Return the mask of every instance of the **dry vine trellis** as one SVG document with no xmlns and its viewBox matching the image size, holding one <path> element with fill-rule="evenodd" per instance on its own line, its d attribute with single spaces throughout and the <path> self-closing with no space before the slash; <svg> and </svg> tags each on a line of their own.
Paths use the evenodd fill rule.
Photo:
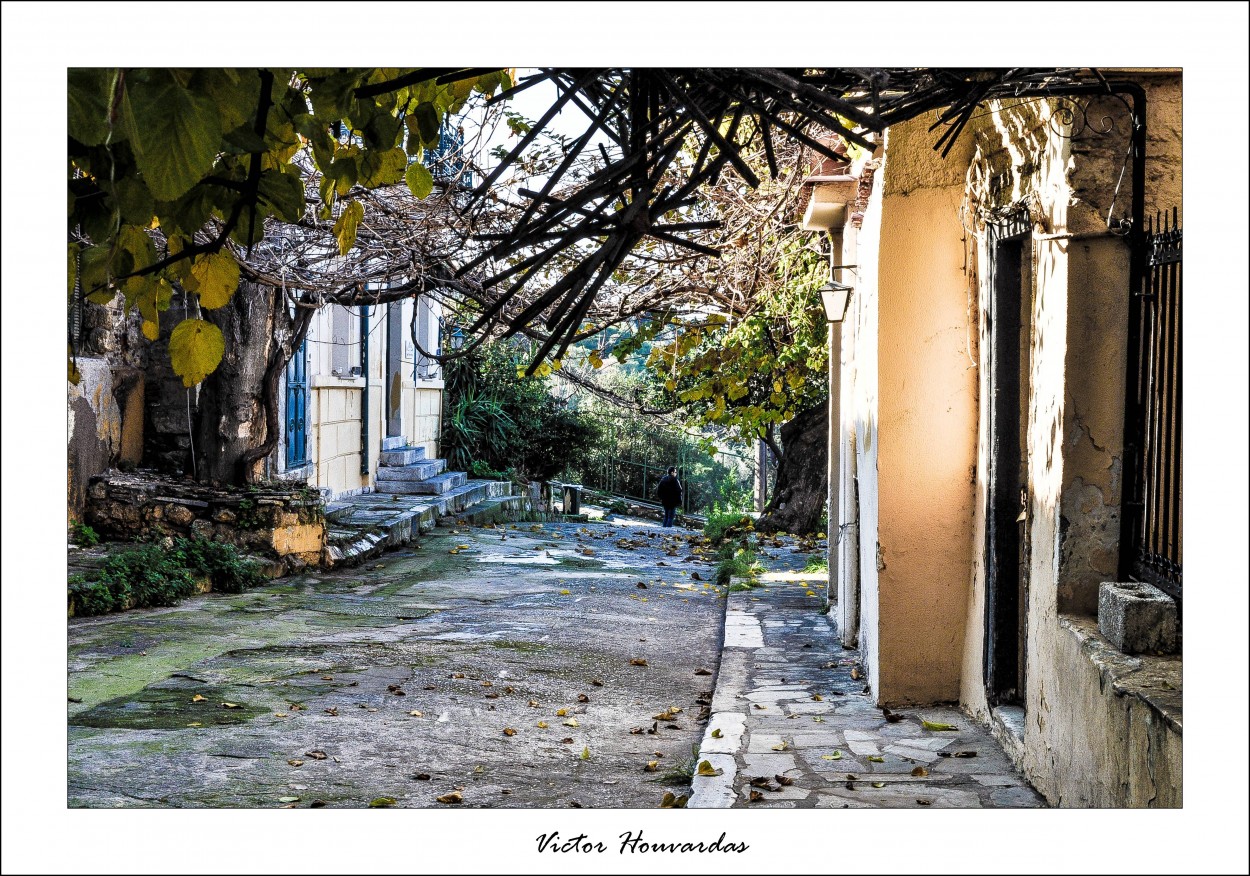
<svg viewBox="0 0 1250 876">
<path fill-rule="evenodd" d="M 279 257 L 283 243 L 247 258 L 244 274 L 279 287 L 303 288 L 305 305 L 378 303 L 419 294 L 453 293 L 476 310 L 467 350 L 490 335 L 526 333 L 540 342 L 531 368 L 614 322 L 662 307 L 678 287 L 641 280 L 635 270 L 626 278 L 621 268 L 645 244 L 659 247 L 649 258 L 660 267 L 680 260 L 680 255 L 719 258 L 720 251 L 707 236 L 720 222 L 699 215 L 699 192 L 730 169 L 749 187 L 761 182 L 743 155 L 761 149 L 771 173 L 777 175 L 780 144 L 786 140 L 836 161 L 845 159 L 837 140 L 872 148 L 871 136 L 892 125 L 938 109 L 934 148 L 947 153 L 979 106 L 993 99 L 1042 97 L 1101 82 L 1098 72 L 1079 68 L 1011 69 L 867 68 L 816 70 L 761 68 L 540 69 L 490 101 L 494 104 L 545 81 L 554 84 L 558 96 L 552 106 L 468 195 L 454 187 L 422 209 L 424 231 L 417 232 L 399 197 L 382 190 L 363 193 L 370 219 L 361 229 L 366 252 L 351 263 L 374 268 L 343 278 L 344 259 L 319 265 Z M 561 109 L 576 106 L 588 119 L 583 135 L 563 142 L 561 158 L 538 188 L 514 188 L 519 203 L 508 204 L 498 196 L 497 183 L 518 166 Z M 413 73 L 450 81 L 482 70 L 431 70 Z M 299 247 L 299 235 L 278 236 L 289 247 Z M 400 275 L 404 282 L 376 283 Z"/>
</svg>

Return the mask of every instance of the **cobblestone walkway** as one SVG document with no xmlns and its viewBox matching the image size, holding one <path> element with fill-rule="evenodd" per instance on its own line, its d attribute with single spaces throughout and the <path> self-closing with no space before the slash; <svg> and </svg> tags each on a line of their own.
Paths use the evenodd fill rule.
<svg viewBox="0 0 1250 876">
<path fill-rule="evenodd" d="M 1039 807 L 1045 803 L 1012 766 L 991 734 L 952 707 L 908 708 L 888 717 L 864 691 L 859 651 L 843 649 L 828 618 L 820 612 L 820 601 L 802 580 L 780 580 L 750 590 L 730 593 L 722 658 L 709 722 L 699 754 L 720 774 L 695 776 L 690 808 L 948 808 Z M 954 730 L 926 729 L 925 722 L 955 726 Z"/>
</svg>

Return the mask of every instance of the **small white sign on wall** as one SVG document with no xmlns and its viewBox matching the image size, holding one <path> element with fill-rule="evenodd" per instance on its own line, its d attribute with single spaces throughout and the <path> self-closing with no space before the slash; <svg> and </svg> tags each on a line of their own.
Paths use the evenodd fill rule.
<svg viewBox="0 0 1250 876">
<path fill-rule="evenodd" d="M 409 338 L 404 341 L 404 360 L 415 361 L 415 346 Z"/>
</svg>

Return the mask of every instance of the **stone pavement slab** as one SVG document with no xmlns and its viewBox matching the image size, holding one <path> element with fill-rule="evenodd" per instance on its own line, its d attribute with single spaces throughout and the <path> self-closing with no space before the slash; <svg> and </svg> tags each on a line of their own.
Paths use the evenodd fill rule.
<svg viewBox="0 0 1250 876">
<path fill-rule="evenodd" d="M 726 635 L 711 717 L 702 748 L 721 775 L 694 777 L 689 808 L 962 808 L 1042 807 L 1045 802 L 1013 767 L 991 734 L 953 706 L 905 708 L 890 722 L 867 693 L 858 651 L 845 649 L 807 581 L 782 581 L 729 594 L 726 616 Z M 926 730 L 922 721 L 955 725 L 955 731 Z"/>
</svg>

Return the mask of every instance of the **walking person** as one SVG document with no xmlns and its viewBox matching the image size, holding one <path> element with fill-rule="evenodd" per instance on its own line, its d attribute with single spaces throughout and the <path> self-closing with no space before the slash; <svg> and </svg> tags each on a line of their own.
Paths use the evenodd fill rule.
<svg viewBox="0 0 1250 876">
<path fill-rule="evenodd" d="M 661 479 L 657 487 L 656 494 L 664 509 L 663 526 L 670 527 L 674 526 L 677 508 L 681 505 L 682 493 L 682 486 L 676 475 L 676 467 L 669 467 L 666 476 Z"/>
</svg>

